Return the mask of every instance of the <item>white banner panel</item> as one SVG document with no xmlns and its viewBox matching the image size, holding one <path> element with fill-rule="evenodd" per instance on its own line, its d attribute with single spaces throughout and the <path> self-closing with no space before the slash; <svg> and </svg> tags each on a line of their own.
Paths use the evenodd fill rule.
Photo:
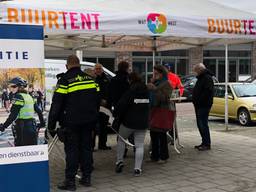
<svg viewBox="0 0 256 192">
<path fill-rule="evenodd" d="M 0 68 L 43 68 L 44 55 L 42 54 L 44 50 L 44 44 L 43 40 L 29 40 L 7 39 L 0 39 Z"/>
<path fill-rule="evenodd" d="M 4 148 L 0 148 L 0 165 L 15 164 L 20 163 L 37 162 L 44 161 L 48 161 L 48 145 L 34 145 L 32 146 L 12 147 Z"/>
</svg>

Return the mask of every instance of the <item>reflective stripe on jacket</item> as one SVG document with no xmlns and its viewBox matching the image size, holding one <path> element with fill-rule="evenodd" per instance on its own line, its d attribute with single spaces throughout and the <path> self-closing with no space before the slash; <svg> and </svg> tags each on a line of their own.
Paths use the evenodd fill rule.
<svg viewBox="0 0 256 192">
<path fill-rule="evenodd" d="M 19 93 L 22 97 L 23 99 L 21 100 L 17 99 L 14 101 L 14 105 L 20 105 L 23 107 L 20 110 L 20 111 L 18 115 L 18 119 L 32 119 L 34 115 L 34 101 L 32 97 L 28 94 L 23 93 Z"/>
<path fill-rule="evenodd" d="M 69 69 L 66 73 L 62 74 L 59 79 L 53 96 L 51 107 L 48 120 L 48 129 L 50 130 L 55 129 L 57 120 L 62 126 L 72 127 L 74 125 L 86 123 L 96 121 L 98 117 L 98 113 L 100 101 L 99 88 L 98 84 L 89 76 L 82 71 L 79 67 Z"/>
</svg>

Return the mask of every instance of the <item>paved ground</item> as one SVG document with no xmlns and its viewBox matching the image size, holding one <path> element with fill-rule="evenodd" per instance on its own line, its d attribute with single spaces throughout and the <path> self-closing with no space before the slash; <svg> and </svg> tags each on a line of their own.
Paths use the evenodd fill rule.
<svg viewBox="0 0 256 192">
<path fill-rule="evenodd" d="M 200 143 L 200 137 L 197 131 L 195 117 L 192 105 L 189 103 L 182 103 L 177 105 L 178 115 L 178 124 L 181 142 L 184 146 L 180 155 L 175 152 L 172 146 L 169 147 L 171 156 L 167 164 L 150 163 L 146 161 L 149 159 L 148 150 L 149 136 L 147 135 L 145 146 L 145 161 L 143 165 L 143 175 L 140 177 L 133 177 L 133 153 L 130 149 L 126 162 L 125 168 L 123 174 L 116 174 L 114 171 L 116 137 L 112 134 L 109 138 L 109 143 L 114 149 L 110 151 L 97 151 L 94 153 L 95 165 L 95 170 L 92 176 L 92 187 L 86 188 L 79 185 L 77 191 L 118 192 L 157 192 L 161 191 L 180 192 L 256 192 L 256 128 L 255 124 L 249 127 L 242 127 L 235 121 L 231 122 L 229 126 L 230 131 L 225 131 L 223 119 L 210 117 L 210 123 L 213 146 L 211 151 L 203 152 L 196 151 L 193 146 Z M 63 146 L 59 142 L 50 156 L 50 171 L 51 191 L 55 192 L 57 183 L 63 180 L 64 174 Z M 6 118 L 6 114 L 0 113 L 0 123 Z M 6 134 L 11 141 L 11 133 L 9 129 Z M 1 139 L 5 139 L 4 134 Z"/>
<path fill-rule="evenodd" d="M 224 132 L 223 120 L 212 118 L 210 122 L 213 145 L 211 151 L 203 152 L 196 151 L 193 146 L 201 142 L 195 123 L 195 117 L 193 111 L 192 105 L 188 103 L 182 103 L 177 106 L 178 110 L 178 123 L 181 141 L 184 146 L 180 155 L 175 152 L 172 146 L 170 146 L 171 156 L 167 164 L 161 164 L 146 162 L 149 158 L 147 151 L 147 147 L 149 142 L 149 136 L 147 135 L 145 146 L 146 150 L 145 155 L 145 161 L 143 165 L 143 175 L 140 177 L 133 177 L 133 153 L 130 149 L 123 174 L 116 174 L 114 171 L 116 137 L 113 135 L 109 137 L 109 143 L 114 149 L 110 151 L 97 151 L 94 153 L 95 167 L 92 178 L 93 187 L 87 188 L 78 185 L 78 191 L 117 192 L 157 192 L 161 191 L 180 192 L 256 192 L 256 141 L 255 126 L 247 127 L 240 127 L 236 122 L 232 122 L 230 126 L 231 131 Z M 64 178 L 64 166 L 62 146 L 59 142 L 50 158 L 51 191 L 57 191 L 56 184 Z"/>
</svg>

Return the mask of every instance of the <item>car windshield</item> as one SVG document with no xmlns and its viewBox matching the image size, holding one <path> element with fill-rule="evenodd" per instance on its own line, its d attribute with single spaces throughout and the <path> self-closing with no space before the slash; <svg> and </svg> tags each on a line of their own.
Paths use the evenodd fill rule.
<svg viewBox="0 0 256 192">
<path fill-rule="evenodd" d="M 237 85 L 232 85 L 233 88 L 238 98 L 239 97 L 255 97 L 256 95 L 256 84 L 241 84 Z"/>
</svg>

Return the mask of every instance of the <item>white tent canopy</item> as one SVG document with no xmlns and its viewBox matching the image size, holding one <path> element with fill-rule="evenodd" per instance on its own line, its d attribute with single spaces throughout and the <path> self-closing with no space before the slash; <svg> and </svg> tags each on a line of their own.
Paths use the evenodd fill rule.
<svg viewBox="0 0 256 192">
<path fill-rule="evenodd" d="M 159 50 L 181 49 L 199 45 L 218 44 L 224 44 L 227 38 L 229 43 L 244 43 L 252 41 L 256 39 L 256 31 L 254 27 L 256 15 L 223 6 L 213 2 L 205 0 L 142 0 L 128 0 L 124 1 L 116 0 L 107 0 L 109 1 L 97 0 L 92 1 L 84 0 L 75 0 L 71 1 L 57 0 L 15 0 L 0 3 L 0 17 L 2 22 L 28 23 L 35 24 L 44 24 L 47 37 L 45 40 L 46 47 L 53 47 L 63 49 L 94 49 L 117 50 L 152 51 L 152 46 Z M 154 42 L 152 36 L 157 37 Z"/>
</svg>

